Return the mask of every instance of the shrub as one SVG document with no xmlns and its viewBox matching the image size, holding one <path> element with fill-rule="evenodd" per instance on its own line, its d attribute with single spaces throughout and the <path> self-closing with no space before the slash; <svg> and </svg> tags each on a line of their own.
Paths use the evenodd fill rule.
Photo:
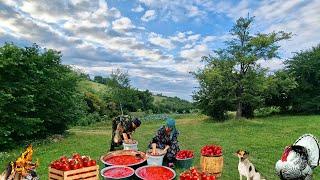
<svg viewBox="0 0 320 180">
<path fill-rule="evenodd" d="M 77 85 L 79 77 L 68 67 L 61 64 L 61 56 L 59 52 L 52 50 L 41 49 L 36 45 L 24 48 L 20 48 L 12 44 L 6 44 L 0 48 L 0 117 L 1 121 L 0 134 L 0 150 L 9 148 L 25 140 L 32 139 L 36 137 L 44 137 L 51 134 L 63 133 L 68 127 L 68 125 L 72 124 L 82 118 L 83 114 L 84 103 L 82 97 L 77 90 Z"/>
</svg>

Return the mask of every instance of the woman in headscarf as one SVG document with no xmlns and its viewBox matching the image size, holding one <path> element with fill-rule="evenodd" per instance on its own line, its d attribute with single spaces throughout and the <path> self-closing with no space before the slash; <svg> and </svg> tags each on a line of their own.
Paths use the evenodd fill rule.
<svg viewBox="0 0 320 180">
<path fill-rule="evenodd" d="M 152 149 L 152 155 L 156 155 L 157 153 L 157 148 L 160 149 L 164 150 L 165 154 L 165 161 L 167 161 L 169 167 L 172 167 L 174 162 L 176 161 L 175 157 L 176 157 L 177 152 L 180 151 L 178 141 L 178 137 L 179 133 L 176 128 L 175 124 L 175 120 L 171 118 L 167 118 L 166 121 L 165 125 L 164 125 L 157 130 L 156 134 L 153 138 L 149 145 L 149 148 Z"/>
<path fill-rule="evenodd" d="M 129 143 L 133 141 L 132 133 L 141 125 L 141 121 L 137 118 L 133 118 L 127 115 L 123 115 L 125 116 L 119 116 L 114 119 L 112 123 L 112 135 L 111 140 L 110 151 L 114 151 L 116 146 L 117 147 L 122 146 L 123 142 Z"/>
</svg>

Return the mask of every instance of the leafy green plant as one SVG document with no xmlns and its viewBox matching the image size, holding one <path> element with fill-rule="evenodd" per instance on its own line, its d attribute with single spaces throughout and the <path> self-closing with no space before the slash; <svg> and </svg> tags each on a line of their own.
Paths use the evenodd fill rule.
<svg viewBox="0 0 320 180">
<path fill-rule="evenodd" d="M 77 74 L 72 71 L 69 67 L 61 64 L 61 55 L 58 51 L 42 49 L 36 45 L 30 47 L 22 48 L 12 44 L 6 44 L 0 48 L 0 115 L 1 119 L 0 136 L 0 150 L 9 148 L 25 140 L 32 139 L 36 137 L 45 137 L 51 134 L 62 133 L 72 124 L 80 119 L 84 114 L 84 102 L 82 96 L 77 90 L 77 85 L 79 78 Z"/>
</svg>

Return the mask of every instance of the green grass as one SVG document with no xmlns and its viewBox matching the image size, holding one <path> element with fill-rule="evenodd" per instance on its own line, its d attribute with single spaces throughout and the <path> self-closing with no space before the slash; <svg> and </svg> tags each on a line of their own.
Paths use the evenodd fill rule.
<svg viewBox="0 0 320 180">
<path fill-rule="evenodd" d="M 259 118 L 251 120 L 232 120 L 220 123 L 211 122 L 207 117 L 200 115 L 192 115 L 188 116 L 177 116 L 177 127 L 181 133 L 179 138 L 181 149 L 191 149 L 195 151 L 196 156 L 194 165 L 199 166 L 200 149 L 203 145 L 210 144 L 218 144 L 222 146 L 224 150 L 224 158 L 225 164 L 222 179 L 231 180 L 238 179 L 238 174 L 237 169 L 238 159 L 232 154 L 239 149 L 244 149 L 250 151 L 250 159 L 263 175 L 268 179 L 278 179 L 275 174 L 274 166 L 276 161 L 280 158 L 284 147 L 292 143 L 301 135 L 305 133 L 311 133 L 320 138 L 320 133 L 318 124 L 320 123 L 320 116 L 276 116 L 264 118 Z M 91 156 L 92 158 L 99 159 L 101 155 L 108 153 L 111 131 L 109 122 L 104 123 L 100 123 L 85 127 L 75 127 L 71 129 L 69 135 L 62 140 L 56 143 L 47 141 L 35 145 L 35 149 L 34 158 L 39 158 L 41 164 L 38 171 L 42 179 L 47 179 L 47 167 L 50 161 L 58 158 L 62 155 L 70 155 L 75 152 Z M 144 151 L 155 132 L 160 126 L 162 122 L 156 121 L 152 122 L 148 121 L 143 123 L 142 127 L 137 130 L 134 136 L 139 142 L 139 148 Z M 21 153 L 22 149 L 18 149 L 7 153 L 0 153 L 0 166 L 2 170 L 8 161 L 13 160 Z M 314 171 L 314 177 L 320 177 L 320 167 Z M 178 168 L 177 173 L 181 172 Z"/>
</svg>

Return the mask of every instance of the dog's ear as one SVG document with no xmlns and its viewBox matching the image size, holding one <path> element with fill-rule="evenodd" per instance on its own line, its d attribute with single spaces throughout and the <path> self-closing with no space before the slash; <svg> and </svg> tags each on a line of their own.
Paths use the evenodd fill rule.
<svg viewBox="0 0 320 180">
<path fill-rule="evenodd" d="M 241 150 L 240 149 L 236 151 L 236 155 L 237 153 L 238 155 Z"/>
<path fill-rule="evenodd" d="M 243 151 L 246 153 L 243 155 L 249 155 L 249 152 L 247 151 Z"/>
</svg>

